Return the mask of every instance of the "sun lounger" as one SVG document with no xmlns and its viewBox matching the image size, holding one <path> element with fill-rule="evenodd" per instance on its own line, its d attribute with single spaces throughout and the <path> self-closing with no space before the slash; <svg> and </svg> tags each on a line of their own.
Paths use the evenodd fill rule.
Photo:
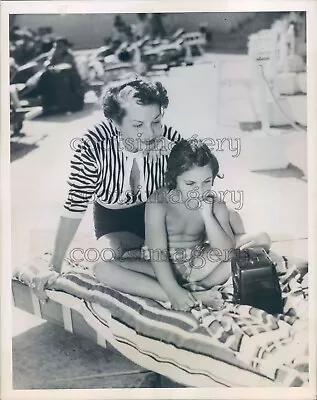
<svg viewBox="0 0 317 400">
<path fill-rule="evenodd" d="M 16 306 L 47 320 L 63 325 L 68 331 L 85 335 L 101 346 L 111 345 L 130 360 L 144 368 L 158 373 L 182 385 L 194 387 L 302 387 L 308 385 L 308 337 L 307 288 L 302 286 L 302 275 L 296 267 L 291 265 L 279 276 L 284 300 L 284 315 L 273 316 L 249 306 L 235 305 L 232 301 L 232 289 L 228 284 L 218 288 L 227 304 L 223 310 L 213 311 L 206 309 L 201 313 L 188 313 L 171 310 L 168 306 L 154 301 L 124 294 L 98 283 L 87 269 L 65 260 L 64 272 L 51 289 L 47 291 L 49 302 L 41 304 L 28 285 L 36 273 L 48 266 L 50 255 L 46 254 L 15 270 L 12 282 L 13 299 Z"/>
</svg>

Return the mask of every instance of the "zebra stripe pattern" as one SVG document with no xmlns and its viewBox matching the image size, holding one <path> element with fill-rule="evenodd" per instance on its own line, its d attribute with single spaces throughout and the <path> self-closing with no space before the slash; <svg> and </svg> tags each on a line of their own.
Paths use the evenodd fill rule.
<svg viewBox="0 0 317 400">
<path fill-rule="evenodd" d="M 87 208 L 89 203 L 98 199 L 101 203 L 112 204 L 121 203 L 124 187 L 124 179 L 125 173 L 130 173 L 127 170 L 127 158 L 121 148 L 120 141 L 120 133 L 110 120 L 106 120 L 96 125 L 85 134 L 81 139 L 80 143 L 76 149 L 71 161 L 71 169 L 68 181 L 70 187 L 67 198 L 64 204 L 65 213 L 77 216 L 83 215 Z M 143 171 L 140 171 L 145 184 L 145 188 L 134 196 L 128 199 L 129 203 L 145 202 L 147 198 L 163 185 L 165 181 L 164 177 L 167 164 L 167 154 L 161 154 L 155 163 L 148 155 L 143 155 Z M 169 142 L 178 142 L 181 138 L 178 132 L 172 128 L 162 125 L 163 135 Z"/>
</svg>

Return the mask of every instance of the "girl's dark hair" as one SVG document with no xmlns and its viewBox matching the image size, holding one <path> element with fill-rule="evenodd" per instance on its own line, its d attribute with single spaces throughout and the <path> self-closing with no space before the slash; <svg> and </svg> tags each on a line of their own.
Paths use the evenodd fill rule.
<svg viewBox="0 0 317 400">
<path fill-rule="evenodd" d="M 145 81 L 141 79 L 135 79 L 117 87 L 111 88 L 105 95 L 103 101 L 103 112 L 106 118 L 111 119 L 121 125 L 122 120 L 126 113 L 126 111 L 120 99 L 120 94 L 124 88 L 129 87 L 134 89 L 133 99 L 134 97 L 139 105 L 150 105 L 157 104 L 160 109 L 166 109 L 169 103 L 169 101 L 166 90 L 160 82 L 156 82 L 154 83 Z"/>
<path fill-rule="evenodd" d="M 219 164 L 217 159 L 204 142 L 198 139 L 191 139 L 187 140 L 181 139 L 172 149 L 167 162 L 167 169 L 165 179 L 166 184 L 169 190 L 175 189 L 177 184 L 177 177 L 196 166 L 201 167 L 209 165 L 213 174 L 212 185 L 216 177 L 221 179 L 224 177 L 219 175 Z"/>
</svg>

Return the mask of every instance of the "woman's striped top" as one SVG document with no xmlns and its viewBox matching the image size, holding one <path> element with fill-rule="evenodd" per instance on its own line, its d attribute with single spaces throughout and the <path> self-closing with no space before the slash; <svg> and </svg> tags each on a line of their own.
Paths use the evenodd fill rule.
<svg viewBox="0 0 317 400">
<path fill-rule="evenodd" d="M 120 140 L 120 133 L 111 121 L 105 119 L 87 132 L 80 140 L 71 161 L 71 170 L 68 181 L 70 187 L 64 206 L 63 216 L 81 218 L 85 212 L 89 203 L 96 201 L 103 205 L 111 204 L 130 205 L 134 203 L 143 202 L 160 187 L 164 185 L 164 179 L 167 163 L 168 151 L 159 152 L 155 161 L 148 153 L 144 154 L 142 152 L 134 153 L 128 152 L 124 149 Z M 138 163 L 140 174 L 139 192 L 135 193 L 129 192 L 129 180 L 134 157 Z M 162 125 L 163 136 L 168 144 L 179 141 L 181 138 L 178 132 L 170 127 Z M 169 151 L 172 146 L 167 146 Z"/>
</svg>

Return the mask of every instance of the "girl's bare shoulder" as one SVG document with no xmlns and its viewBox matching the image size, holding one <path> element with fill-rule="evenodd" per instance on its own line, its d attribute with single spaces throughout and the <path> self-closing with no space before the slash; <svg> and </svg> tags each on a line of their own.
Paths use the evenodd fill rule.
<svg viewBox="0 0 317 400">
<path fill-rule="evenodd" d="M 165 208 L 168 202 L 169 192 L 168 188 L 166 187 L 162 187 L 154 192 L 153 194 L 148 197 L 147 204 L 155 204 L 159 207 L 163 207 Z"/>
<path fill-rule="evenodd" d="M 165 191 L 163 187 L 155 192 L 148 198 L 145 209 L 145 222 L 147 226 L 157 223 L 159 226 L 162 221 L 164 221 L 167 214 L 167 204 L 165 200 L 164 202 Z"/>
</svg>

